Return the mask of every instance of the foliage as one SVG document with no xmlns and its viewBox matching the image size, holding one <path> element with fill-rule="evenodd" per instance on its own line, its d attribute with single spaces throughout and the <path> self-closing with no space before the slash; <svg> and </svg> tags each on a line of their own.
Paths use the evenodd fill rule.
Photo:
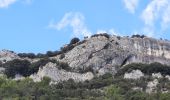
<svg viewBox="0 0 170 100">
<path fill-rule="evenodd" d="M 102 33 L 104 34 L 95 34 L 90 37 L 94 37 L 103 36 L 109 39 L 110 37 L 110 35 L 106 33 Z"/>
<path fill-rule="evenodd" d="M 29 66 L 32 64 L 28 61 L 26 60 L 22 60 L 16 59 L 12 61 L 10 61 L 8 62 L 3 65 L 3 66 L 5 69 L 5 74 L 9 77 L 15 77 L 16 74 L 19 74 L 24 76 L 28 76 L 30 74 L 29 71 Z"/>
<path fill-rule="evenodd" d="M 36 57 L 37 56 L 33 53 L 19 53 L 18 56 L 22 58 L 23 58 L 27 57 L 32 59 Z"/>
<path fill-rule="evenodd" d="M 57 100 L 107 100 L 170 100 L 170 94 L 168 93 L 156 93 L 148 94 L 143 91 L 136 90 L 132 90 L 132 87 L 137 83 L 136 81 L 128 80 L 120 78 L 113 78 L 111 74 L 108 73 L 99 77 L 95 77 L 94 79 L 88 81 L 82 82 L 74 82 L 74 80 L 70 79 L 68 81 L 64 81 L 57 84 L 49 85 L 50 81 L 49 77 L 44 77 L 42 81 L 34 83 L 31 79 L 27 78 L 22 80 L 17 81 L 10 79 L 5 78 L 7 77 L 0 77 L 0 99 L 5 100 L 5 99 L 14 100 Z"/>
<path fill-rule="evenodd" d="M 58 63 L 59 69 L 63 69 L 67 71 L 71 71 L 71 67 L 68 65 L 69 64 L 64 62 L 60 62 Z"/>
<path fill-rule="evenodd" d="M 59 59 L 61 59 L 65 58 L 65 54 L 64 53 L 60 55 Z"/>
<path fill-rule="evenodd" d="M 78 43 L 80 40 L 81 39 L 74 37 L 76 38 L 71 39 L 70 44 L 70 45 Z"/>
<path fill-rule="evenodd" d="M 57 64 L 59 69 L 63 69 L 68 71 L 72 71 L 71 70 L 70 66 L 66 63 L 62 62 L 59 62 L 53 59 L 46 58 L 42 58 L 44 59 L 41 59 L 36 62 L 31 63 L 27 60 L 23 60 L 17 59 L 10 61 L 9 61 L 6 63 L 1 65 L 5 68 L 5 76 L 6 74 L 8 78 L 9 77 L 14 78 L 16 74 L 19 74 L 26 77 L 26 76 L 30 76 L 30 75 L 38 72 L 39 68 L 44 66 L 48 63 L 51 62 L 56 64 L 56 66 Z"/>
<path fill-rule="evenodd" d="M 122 93 L 122 92 L 121 88 L 114 85 L 110 85 L 112 86 L 107 87 L 106 91 L 106 95 L 107 99 L 112 100 L 124 100 Z"/>
<path fill-rule="evenodd" d="M 145 38 L 147 36 L 143 35 L 135 34 L 137 35 L 132 35 L 131 38 L 136 38 L 134 37 L 139 38 Z"/>
<path fill-rule="evenodd" d="M 61 51 L 47 51 L 46 55 L 47 57 L 51 57 L 61 54 Z"/>
<path fill-rule="evenodd" d="M 117 76 L 124 75 L 124 73 L 129 72 L 131 72 L 133 70 L 137 70 L 137 69 L 142 71 L 144 73 L 148 75 L 151 75 L 153 73 L 161 73 L 163 75 L 170 75 L 170 66 L 159 64 L 161 63 L 158 63 L 154 62 L 156 63 L 146 64 L 138 63 L 134 63 L 124 66 L 118 71 Z"/>
</svg>

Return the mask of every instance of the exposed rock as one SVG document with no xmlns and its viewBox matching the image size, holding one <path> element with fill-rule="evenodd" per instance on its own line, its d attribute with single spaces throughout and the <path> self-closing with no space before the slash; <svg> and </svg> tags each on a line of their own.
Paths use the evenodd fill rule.
<svg viewBox="0 0 170 100">
<path fill-rule="evenodd" d="M 0 68 L 0 76 L 3 76 L 4 74 L 5 68 L 1 67 Z"/>
<path fill-rule="evenodd" d="M 19 59 L 18 55 L 15 53 L 11 51 L 7 50 L 1 50 L 0 53 L 0 60 L 3 64 L 4 63 L 8 61 L 14 60 L 15 59 Z"/>
<path fill-rule="evenodd" d="M 155 78 L 159 78 L 157 79 L 162 78 L 164 77 L 160 74 L 162 73 L 152 73 L 152 77 Z"/>
<path fill-rule="evenodd" d="M 143 63 L 147 64 L 155 62 L 160 62 L 158 63 L 170 65 L 170 43 L 169 41 L 157 40 L 152 38 L 144 37 L 140 38 L 136 37 L 131 38 L 127 37 L 119 37 L 114 35 L 109 37 L 107 37 L 103 35 L 99 35 L 89 38 L 85 38 L 87 39 L 82 42 L 80 42 L 76 43 L 75 47 L 70 49 L 66 52 L 63 53 L 64 56 L 62 60 L 60 58 L 62 54 L 50 58 L 52 59 L 56 59 L 56 60 L 68 63 L 69 65 L 75 72 L 66 72 L 68 71 L 63 70 L 59 70 L 56 65 L 52 64 L 48 64 L 45 66 L 39 69 L 38 73 L 35 74 L 30 76 L 35 81 L 40 81 L 42 77 L 47 76 L 58 82 L 58 81 L 69 80 L 67 79 L 72 78 L 76 81 L 84 81 L 93 78 L 93 74 L 90 72 L 83 74 L 78 73 L 74 73 L 76 72 L 80 72 L 80 70 L 84 70 L 89 68 L 98 75 L 102 75 L 108 72 L 113 74 L 113 75 L 123 66 L 127 64 L 134 63 Z M 7 50 L 3 50 L 1 51 L 0 52 L 0 61 L 4 62 L 9 61 L 15 59 L 26 59 L 30 61 L 31 62 L 35 62 L 41 59 L 38 58 L 34 59 L 23 58 L 19 58 L 18 55 L 13 52 Z M 137 79 L 145 75 L 141 72 L 142 71 L 136 70 L 131 73 L 126 73 L 124 77 L 126 78 Z M 160 75 L 155 75 L 152 76 L 154 77 L 160 78 Z"/>
<path fill-rule="evenodd" d="M 148 63 L 158 62 L 164 64 L 170 64 L 170 42 L 161 40 L 158 40 L 146 37 L 140 38 L 136 38 L 122 37 L 118 38 L 117 36 L 112 36 L 109 38 L 104 37 L 106 36 L 98 36 L 90 38 L 89 38 L 84 42 L 76 46 L 71 50 L 65 53 L 65 57 L 63 59 L 59 59 L 60 55 L 53 57 L 64 62 L 67 62 L 72 68 L 77 69 L 84 69 L 90 67 L 91 67 L 100 74 L 106 73 L 107 72 L 116 73 L 117 69 L 124 65 L 131 63 L 143 63 L 150 64 Z M 110 68 L 108 71 L 108 64 Z"/>
<path fill-rule="evenodd" d="M 132 90 L 142 91 L 143 89 L 140 87 L 133 87 Z"/>
<path fill-rule="evenodd" d="M 139 70 L 133 70 L 133 71 L 129 73 L 125 73 L 124 76 L 125 79 L 139 79 L 145 75 Z"/>
<path fill-rule="evenodd" d="M 149 93 L 156 93 L 158 91 L 156 90 L 157 88 L 158 83 L 159 83 L 157 79 L 153 79 L 155 80 L 148 82 L 146 92 Z"/>
<path fill-rule="evenodd" d="M 56 65 L 57 64 L 54 64 L 50 62 L 51 63 L 46 64 L 46 65 L 39 69 L 38 73 L 30 76 L 30 78 L 31 78 L 36 82 L 41 81 L 42 78 L 46 76 L 47 77 L 51 78 L 51 80 L 57 83 L 58 82 L 65 81 L 71 79 L 72 79 L 76 82 L 84 81 L 89 80 L 90 80 L 94 77 L 92 73 L 90 72 L 84 73 L 86 74 L 81 74 L 72 72 L 68 72 L 64 70 L 59 70 Z"/>
<path fill-rule="evenodd" d="M 167 78 L 170 82 L 170 76 L 168 75 L 166 75 L 165 78 Z"/>
<path fill-rule="evenodd" d="M 16 74 L 14 79 L 12 80 L 21 80 L 26 78 L 19 74 Z"/>
</svg>

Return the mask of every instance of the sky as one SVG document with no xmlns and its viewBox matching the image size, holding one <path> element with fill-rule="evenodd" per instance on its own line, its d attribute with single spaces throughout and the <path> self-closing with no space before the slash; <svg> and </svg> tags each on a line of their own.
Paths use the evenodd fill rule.
<svg viewBox="0 0 170 100">
<path fill-rule="evenodd" d="M 14 51 L 18 53 L 21 52 L 21 53 L 25 52 L 27 53 L 31 52 L 36 53 L 44 53 L 49 50 L 52 51 L 59 50 L 64 44 L 68 43 L 74 37 L 78 37 L 81 39 L 86 36 L 90 36 L 97 33 L 104 33 L 106 32 L 112 35 L 129 36 L 136 34 L 143 34 L 151 37 L 158 38 L 170 39 L 170 0 L 0 0 L 0 49 L 6 49 Z"/>
</svg>

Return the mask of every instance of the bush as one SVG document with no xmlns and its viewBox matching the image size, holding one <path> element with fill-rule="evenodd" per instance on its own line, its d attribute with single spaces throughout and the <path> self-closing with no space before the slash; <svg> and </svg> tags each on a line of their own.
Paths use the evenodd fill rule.
<svg viewBox="0 0 170 100">
<path fill-rule="evenodd" d="M 65 54 L 64 53 L 60 55 L 59 59 L 61 59 L 65 58 Z"/>
<path fill-rule="evenodd" d="M 47 51 L 46 55 L 49 57 L 51 57 L 61 54 L 61 52 L 59 51 Z"/>
<path fill-rule="evenodd" d="M 78 43 L 80 40 L 81 39 L 74 37 L 76 38 L 71 39 L 70 44 L 70 45 Z"/>
<path fill-rule="evenodd" d="M 16 59 L 12 61 L 9 61 L 2 66 L 5 68 L 5 74 L 9 77 L 15 77 L 16 74 L 20 74 L 21 75 L 26 76 L 30 75 L 29 68 L 29 66 L 32 64 L 28 61 L 26 60 L 22 60 Z"/>
<path fill-rule="evenodd" d="M 131 38 L 136 38 L 134 37 L 139 38 L 145 38 L 147 36 L 143 35 L 135 34 L 137 35 L 132 35 Z"/>
<path fill-rule="evenodd" d="M 69 63 L 62 62 L 59 62 L 59 69 L 63 69 L 67 71 L 71 71 L 71 67 L 67 64 Z"/>
<path fill-rule="evenodd" d="M 48 56 L 45 54 L 39 53 L 35 56 L 38 58 L 43 58 Z"/>
<path fill-rule="evenodd" d="M 133 70 L 137 70 L 137 69 L 142 71 L 144 74 L 151 75 L 153 73 L 159 73 L 159 72 L 163 75 L 170 75 L 170 67 L 166 65 L 163 65 L 159 63 L 154 62 L 156 63 L 146 64 L 138 63 L 134 63 L 124 66 L 123 65 L 123 69 L 122 67 L 117 73 L 116 76 L 120 76 L 125 74 L 127 72 L 131 72 Z"/>
<path fill-rule="evenodd" d="M 124 97 L 122 93 L 122 89 L 121 88 L 114 85 L 112 85 L 108 87 L 105 92 L 106 92 L 107 99 L 112 100 L 124 100 Z"/>
<path fill-rule="evenodd" d="M 108 40 L 110 37 L 110 35 L 106 33 L 102 33 L 104 34 L 95 34 L 90 37 L 94 37 L 103 36 L 106 37 Z"/>
<path fill-rule="evenodd" d="M 71 44 L 68 45 L 64 47 L 61 47 L 61 53 L 65 53 L 73 49 L 74 47 L 76 47 Z"/>
<path fill-rule="evenodd" d="M 18 56 L 22 58 L 23 58 L 27 57 L 32 59 L 36 57 L 37 56 L 33 53 L 19 53 Z"/>
</svg>

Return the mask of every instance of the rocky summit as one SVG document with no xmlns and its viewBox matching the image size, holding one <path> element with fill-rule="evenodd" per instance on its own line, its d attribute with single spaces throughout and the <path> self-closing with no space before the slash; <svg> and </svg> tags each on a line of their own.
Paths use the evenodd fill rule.
<svg viewBox="0 0 170 100">
<path fill-rule="evenodd" d="M 98 35 L 93 37 L 85 39 L 83 43 L 77 45 L 71 50 L 63 54 L 66 56 L 62 59 L 59 59 L 61 55 L 54 57 L 55 59 L 66 62 L 70 65 L 70 67 L 77 69 L 81 69 L 83 70 L 90 67 L 101 75 L 107 72 L 110 72 L 114 74 L 117 72 L 117 68 L 119 68 L 127 64 L 134 63 L 143 63 L 150 64 L 148 63 L 158 62 L 162 64 L 170 64 L 170 42 L 168 41 L 162 40 L 158 40 L 153 38 L 145 37 L 134 37 L 132 38 L 128 37 L 112 36 L 108 37 L 103 35 Z"/>
</svg>

